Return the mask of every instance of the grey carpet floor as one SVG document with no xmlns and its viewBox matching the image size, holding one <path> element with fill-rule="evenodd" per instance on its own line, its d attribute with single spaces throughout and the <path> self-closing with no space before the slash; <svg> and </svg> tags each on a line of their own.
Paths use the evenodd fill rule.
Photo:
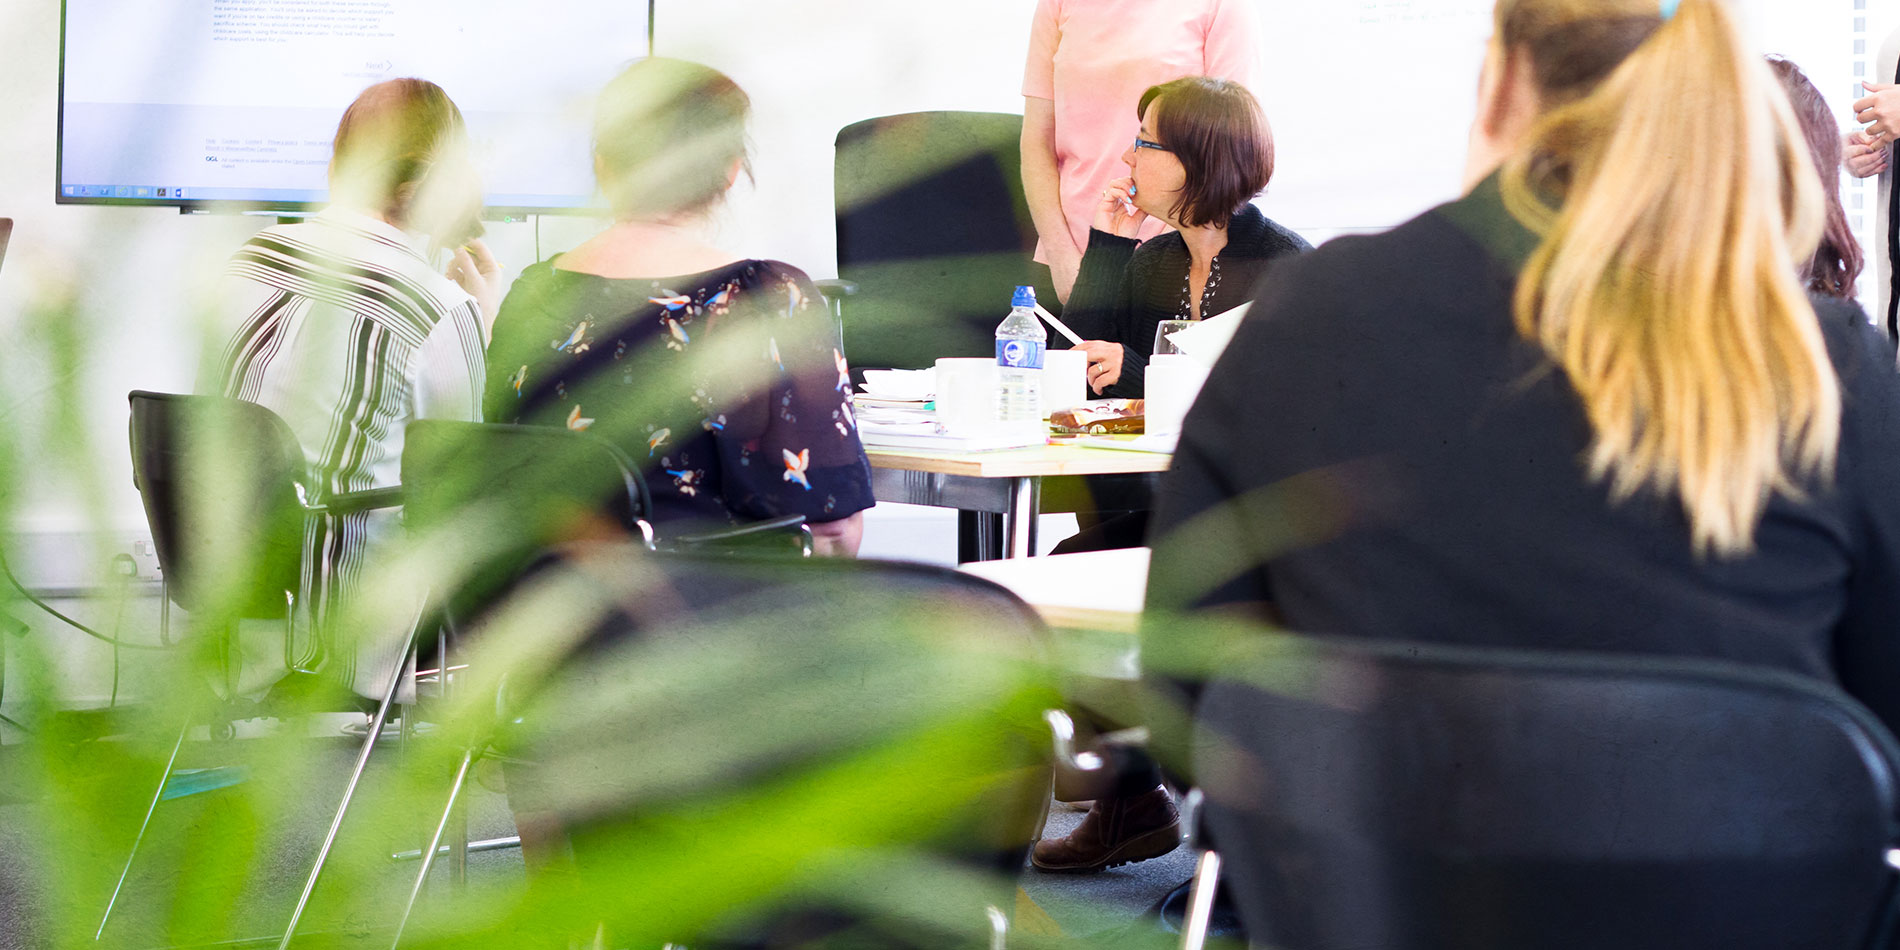
<svg viewBox="0 0 1900 950">
<path fill-rule="evenodd" d="M 1178 849 L 1172 854 L 1087 875 L 1046 874 L 1027 867 L 1021 880 L 1023 891 L 1069 936 L 1102 936 L 1125 933 L 1129 928 L 1150 929 L 1143 916 L 1170 891 L 1192 877 L 1195 859 L 1188 849 Z M 1057 805 L 1051 813 L 1044 837 L 1064 836 L 1081 820 L 1082 814 Z"/>
<path fill-rule="evenodd" d="M 80 922 L 89 939 L 143 806 L 131 808 L 127 827 L 92 835 L 77 827 L 58 801 L 32 800 L 20 782 L 24 760 L 19 745 L 0 747 L 0 950 L 32 950 L 72 943 L 74 931 L 54 934 L 49 921 Z M 252 797 L 287 803 L 285 812 L 269 821 L 283 829 L 239 881 L 224 884 L 239 896 L 214 919 L 218 935 L 261 935 L 281 932 L 354 756 L 354 744 L 341 738 L 311 740 L 311 754 L 324 760 L 315 777 L 277 788 L 253 777 Z M 1020 882 L 1026 896 L 1048 918 L 1035 925 L 1045 932 L 1051 924 L 1088 946 L 1165 946 L 1141 915 L 1192 872 L 1192 856 L 1179 850 L 1165 857 L 1091 875 L 1048 875 L 1026 867 Z M 328 900 L 321 888 L 299 931 L 314 936 L 298 946 L 381 947 L 413 879 L 415 865 L 389 861 L 389 849 L 419 846 L 428 818 L 415 815 L 400 820 L 354 819 L 346 827 L 335 860 L 351 864 L 353 893 L 348 901 Z M 189 855 L 166 852 L 164 842 L 179 836 L 155 830 L 154 843 L 135 866 L 100 947 L 145 948 L 192 944 L 197 922 L 157 913 L 153 908 L 176 905 L 181 876 L 216 875 L 220 869 L 193 866 Z M 477 784 L 468 796 L 471 839 L 501 837 L 514 833 L 504 797 Z M 519 883 L 525 873 L 519 850 L 470 855 L 470 885 Z M 154 829 L 189 827 L 233 799 L 212 793 L 160 804 Z M 184 766 L 241 761 L 244 741 L 229 744 L 187 743 Z M 365 781 L 364 806 L 375 813 L 374 788 L 394 770 L 394 757 L 378 754 Z M 143 803 L 162 763 L 152 764 L 149 777 L 116 777 L 129 801 Z M 1046 835 L 1065 835 L 1082 814 L 1058 807 L 1052 811 Z M 61 876 L 75 867 L 100 880 L 75 881 Z M 447 871 L 437 869 L 438 887 Z"/>
</svg>

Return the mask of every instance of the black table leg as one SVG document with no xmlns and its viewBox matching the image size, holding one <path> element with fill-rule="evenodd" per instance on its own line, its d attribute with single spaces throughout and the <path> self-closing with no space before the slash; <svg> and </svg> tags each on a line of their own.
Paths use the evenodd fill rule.
<svg viewBox="0 0 1900 950">
<path fill-rule="evenodd" d="M 958 563 L 966 563 L 974 561 L 1001 559 L 1004 555 L 1004 516 L 1000 513 L 958 510 Z"/>
</svg>

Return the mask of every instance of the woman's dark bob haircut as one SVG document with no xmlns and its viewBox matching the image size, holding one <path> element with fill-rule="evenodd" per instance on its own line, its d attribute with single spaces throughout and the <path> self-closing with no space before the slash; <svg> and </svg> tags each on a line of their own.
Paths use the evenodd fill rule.
<svg viewBox="0 0 1900 950">
<path fill-rule="evenodd" d="M 1222 79 L 1199 76 L 1178 79 L 1146 89 L 1139 102 L 1137 116 L 1145 119 L 1152 105 L 1158 109 L 1154 119 L 1154 132 L 1185 166 L 1185 184 L 1171 213 L 1185 228 L 1226 223 L 1235 212 L 1265 189 L 1274 170 L 1274 145 L 1270 128 L 1257 99 L 1240 84 Z"/>
<path fill-rule="evenodd" d="M 751 112 L 750 98 L 732 79 L 710 67 L 677 59 L 650 57 L 636 61 L 606 86 L 597 103 L 594 134 L 599 184 L 612 210 L 620 218 L 650 218 L 697 212 L 717 202 L 728 190 L 734 165 L 751 175 L 745 128 Z"/>
</svg>

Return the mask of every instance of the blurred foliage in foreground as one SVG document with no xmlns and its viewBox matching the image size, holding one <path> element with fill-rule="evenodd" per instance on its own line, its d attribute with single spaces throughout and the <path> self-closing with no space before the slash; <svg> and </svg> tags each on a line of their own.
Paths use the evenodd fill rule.
<svg viewBox="0 0 1900 950">
<path fill-rule="evenodd" d="M 549 552 L 503 590 L 485 590 L 455 662 L 467 664 L 447 698 L 425 683 L 407 740 L 384 738 L 300 931 L 297 946 L 387 946 L 417 866 L 390 861 L 390 852 L 420 847 L 435 824 L 463 750 L 482 750 L 484 784 L 507 784 L 513 808 L 557 816 L 570 845 L 543 873 L 486 857 L 463 893 L 444 886 L 440 864 L 402 940 L 410 947 L 633 946 L 988 946 L 988 905 L 1015 910 L 1021 857 L 1047 803 L 1047 739 L 1040 712 L 1060 704 L 1042 635 L 1010 605 L 940 590 L 922 574 L 846 563 L 665 560 L 615 540 L 548 549 L 547 539 L 576 529 L 481 516 L 410 534 L 374 569 L 344 626 L 410 625 L 424 596 L 496 579 L 484 567 L 527 546 Z M 336 735 L 337 719 L 301 715 L 364 705 L 318 677 L 292 675 L 261 696 L 228 697 L 226 633 L 250 595 L 229 584 L 222 604 L 172 622 L 173 647 L 118 651 L 143 687 L 108 711 L 75 711 L 62 694 L 60 666 L 73 652 L 48 637 L 7 637 L 6 741 L 0 750 L 0 832 L 7 846 L 0 944 L 67 947 L 88 944 L 180 729 L 179 765 L 101 944 L 134 947 L 240 943 L 281 932 L 351 762 L 355 741 Z M 13 358 L 70 359 L 80 329 L 53 308 L 32 314 L 47 342 Z M 214 511 L 234 473 L 217 469 L 243 453 L 206 449 L 197 506 Z M 25 449 L 0 425 L 0 489 L 11 487 Z M 132 645 L 156 646 L 158 633 L 133 623 L 112 631 Z M 1059 939 L 1018 928 L 1014 946 L 1068 945 Z M 34 609 L 9 588 L 0 609 L 22 617 Z M 70 374 L 57 398 L 81 403 L 82 380 Z M 285 654 L 270 647 L 243 662 L 282 663 Z M 84 446 L 70 446 L 69 465 L 90 457 Z M 238 739 L 214 738 L 236 719 Z"/>
</svg>

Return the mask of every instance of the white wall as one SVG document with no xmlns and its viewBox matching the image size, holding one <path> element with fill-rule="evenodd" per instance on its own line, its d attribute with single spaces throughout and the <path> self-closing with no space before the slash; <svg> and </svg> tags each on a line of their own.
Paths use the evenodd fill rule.
<svg viewBox="0 0 1900 950">
<path fill-rule="evenodd" d="M 1021 83 L 1034 0 L 963 0 L 957 3 L 894 2 L 886 0 L 825 0 L 761 3 L 754 0 L 703 0 L 659 4 L 657 53 L 707 63 L 731 75 L 753 98 L 756 188 L 740 190 L 723 216 L 726 236 L 749 255 L 785 259 L 819 276 L 836 276 L 832 188 L 833 143 L 838 130 L 855 121 L 881 115 L 934 110 L 1022 112 Z"/>
</svg>

